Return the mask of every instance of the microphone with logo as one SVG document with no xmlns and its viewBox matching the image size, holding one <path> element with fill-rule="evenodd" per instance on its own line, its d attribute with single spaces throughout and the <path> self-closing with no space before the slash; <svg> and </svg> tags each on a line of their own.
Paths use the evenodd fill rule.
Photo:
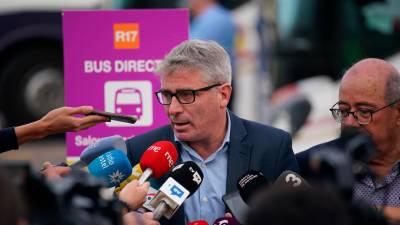
<svg viewBox="0 0 400 225">
<path fill-rule="evenodd" d="M 307 187 L 309 186 L 308 182 L 295 172 L 288 170 L 285 171 L 281 173 L 281 174 L 276 180 L 273 185 L 273 186 L 284 187 L 296 188 L 303 187 Z"/>
<path fill-rule="evenodd" d="M 203 180 L 203 173 L 199 167 L 192 161 L 188 161 L 174 167 L 171 172 L 171 175 L 160 188 L 158 192 L 155 197 L 151 200 L 150 205 L 155 208 L 153 212 L 154 214 L 153 219 L 160 220 L 162 216 L 167 217 L 165 218 L 170 219 L 186 199 L 194 193 L 198 189 L 201 184 Z"/>
<path fill-rule="evenodd" d="M 139 185 L 141 185 L 151 177 L 151 176 L 157 179 L 165 174 L 173 167 L 176 162 L 178 158 L 178 153 L 173 143 L 166 141 L 158 141 L 150 146 L 143 154 L 140 160 L 140 168 L 142 169 L 143 173 L 139 179 Z"/>
<path fill-rule="evenodd" d="M 239 179 L 237 183 L 237 188 L 242 199 L 249 205 L 250 205 L 250 200 L 253 195 L 261 189 L 268 186 L 270 184 L 269 183 L 261 171 L 250 170 L 245 174 L 241 177 Z"/>
<path fill-rule="evenodd" d="M 213 223 L 213 225 L 241 225 L 233 218 L 227 217 L 224 217 L 216 219 Z"/>
<path fill-rule="evenodd" d="M 123 181 L 127 179 L 132 173 L 132 168 L 128 158 L 123 152 L 118 149 L 114 149 L 106 152 L 101 155 L 93 160 L 88 166 L 88 170 L 90 174 L 105 181 L 108 187 L 113 187 L 119 184 Z"/>
<path fill-rule="evenodd" d="M 124 140 L 121 136 L 117 135 L 113 135 L 115 136 L 106 137 L 99 140 L 90 145 L 86 148 L 84 149 L 80 155 L 80 159 L 76 162 L 70 165 L 71 169 L 81 169 L 85 167 L 90 164 L 93 160 L 97 158 L 101 155 L 107 152 L 117 149 L 124 153 L 126 156 L 127 150 L 127 148 Z"/>
<path fill-rule="evenodd" d="M 210 225 L 206 222 L 208 221 L 202 220 L 195 220 L 197 221 L 189 222 L 188 225 Z"/>
<path fill-rule="evenodd" d="M 250 170 L 239 178 L 237 184 L 237 189 L 239 190 L 228 194 L 225 194 L 222 199 L 226 206 L 235 218 L 240 224 L 244 224 L 246 215 L 250 208 L 249 205 L 251 197 L 256 192 L 261 188 L 269 184 L 265 177 L 260 171 Z"/>
<path fill-rule="evenodd" d="M 138 180 L 143 173 L 143 172 L 141 168 L 139 163 L 132 168 L 132 172 L 130 176 L 115 187 L 114 193 L 117 194 L 119 194 L 122 189 L 130 182 L 133 180 Z"/>
</svg>

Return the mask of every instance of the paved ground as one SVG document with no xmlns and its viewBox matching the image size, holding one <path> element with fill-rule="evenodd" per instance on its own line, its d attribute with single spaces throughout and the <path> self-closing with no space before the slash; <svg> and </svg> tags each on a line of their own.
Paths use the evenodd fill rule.
<svg viewBox="0 0 400 225">
<path fill-rule="evenodd" d="M 7 152 L 0 154 L 0 160 L 22 160 L 29 161 L 34 170 L 40 170 L 42 166 L 42 163 L 46 161 L 50 161 L 56 164 L 62 161 L 65 161 L 66 154 L 65 139 L 64 137 L 51 137 L 43 140 L 25 144 L 21 146 L 19 150 L 15 150 Z"/>
</svg>

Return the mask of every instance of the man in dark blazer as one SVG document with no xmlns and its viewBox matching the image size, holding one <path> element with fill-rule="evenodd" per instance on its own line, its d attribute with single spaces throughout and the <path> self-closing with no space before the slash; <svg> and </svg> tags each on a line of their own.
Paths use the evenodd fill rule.
<svg viewBox="0 0 400 225">
<path fill-rule="evenodd" d="M 236 184 L 239 177 L 251 169 L 262 171 L 268 180 L 272 182 L 285 170 L 297 171 L 298 167 L 294 157 L 291 145 L 291 137 L 286 132 L 264 125 L 239 118 L 226 108 L 232 92 L 231 79 L 231 69 L 229 57 L 225 50 L 215 42 L 210 41 L 190 40 L 182 43 L 173 49 L 164 59 L 157 71 L 161 80 L 161 90 L 156 93 L 159 103 L 165 105 L 165 110 L 170 120 L 170 124 L 131 139 L 127 140 L 128 156 L 134 166 L 138 163 L 144 151 L 152 144 L 157 141 L 166 140 L 170 141 L 176 145 L 180 156 L 179 161 L 193 161 L 200 166 L 204 174 L 203 182 L 196 193 L 187 200 L 170 221 L 162 221 L 161 224 L 185 224 L 197 220 L 206 220 L 210 225 L 219 217 L 223 217 L 226 210 L 221 198 L 225 194 L 236 190 Z M 164 182 L 166 175 L 161 179 L 155 182 L 160 185 Z"/>
</svg>

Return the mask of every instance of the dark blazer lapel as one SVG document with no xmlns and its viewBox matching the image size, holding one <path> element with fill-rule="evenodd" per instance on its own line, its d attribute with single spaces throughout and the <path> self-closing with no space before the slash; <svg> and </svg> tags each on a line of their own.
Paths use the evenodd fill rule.
<svg viewBox="0 0 400 225">
<path fill-rule="evenodd" d="M 231 120 L 231 129 L 229 149 L 228 154 L 227 177 L 226 190 L 226 194 L 237 190 L 236 185 L 237 181 L 239 177 L 247 172 L 250 168 L 251 153 L 252 149 L 252 145 L 246 142 L 247 131 L 243 124 L 243 120 L 236 116 L 231 112 L 229 113 Z"/>
</svg>

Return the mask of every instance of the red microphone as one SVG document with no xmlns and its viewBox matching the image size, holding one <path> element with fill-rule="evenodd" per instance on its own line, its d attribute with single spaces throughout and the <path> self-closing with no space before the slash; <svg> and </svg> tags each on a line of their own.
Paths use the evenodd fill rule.
<svg viewBox="0 0 400 225">
<path fill-rule="evenodd" d="M 214 221 L 213 225 L 239 225 L 238 221 L 234 218 L 228 217 L 221 217 L 223 218 L 219 218 Z"/>
<path fill-rule="evenodd" d="M 173 143 L 166 141 L 158 141 L 150 146 L 143 154 L 140 160 L 140 166 L 143 172 L 143 173 L 139 179 L 139 185 L 142 185 L 146 181 L 152 176 L 155 178 L 159 178 L 168 172 L 174 165 L 178 157 L 178 153 Z"/>
<path fill-rule="evenodd" d="M 188 225 L 210 225 L 204 220 L 196 220 L 198 221 L 189 222 Z"/>
</svg>

